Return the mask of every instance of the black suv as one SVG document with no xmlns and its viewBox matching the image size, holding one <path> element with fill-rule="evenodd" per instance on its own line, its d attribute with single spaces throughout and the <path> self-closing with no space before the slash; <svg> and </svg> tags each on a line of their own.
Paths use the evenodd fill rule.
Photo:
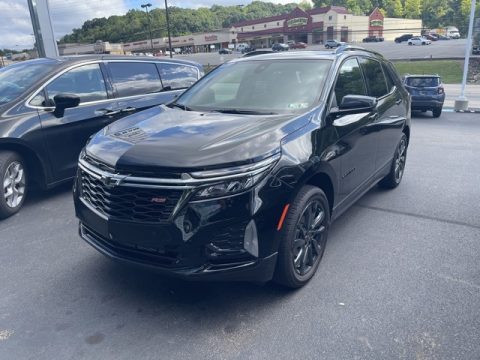
<svg viewBox="0 0 480 360">
<path fill-rule="evenodd" d="M 423 112 L 432 111 L 433 117 L 436 118 L 440 117 L 445 99 L 445 92 L 439 75 L 406 75 L 404 79 L 404 86 L 411 95 L 411 110 L 418 110 Z"/>
<path fill-rule="evenodd" d="M 93 136 L 80 156 L 78 173 L 74 186 L 74 199 L 81 237 L 100 252 L 116 260 L 143 265 L 164 273 L 190 279 L 267 281 L 273 279 L 289 287 L 300 287 L 314 275 L 324 252 L 330 223 L 376 184 L 390 189 L 399 185 L 403 175 L 410 134 L 410 99 L 392 65 L 379 54 L 361 49 L 348 47 L 336 51 L 309 51 L 262 55 L 234 60 L 215 69 L 170 104 L 150 109 L 116 122 Z"/>
<path fill-rule="evenodd" d="M 415 36 L 412 34 L 404 34 L 399 37 L 395 38 L 395 43 L 402 43 L 402 42 L 410 40 L 410 39 Z"/>
<path fill-rule="evenodd" d="M 33 182 L 43 188 L 51 187 L 74 176 L 79 153 L 84 146 L 88 137 L 110 123 L 135 112 L 172 100 L 203 75 L 203 68 L 198 64 L 186 61 L 135 57 L 93 56 L 30 60 L 0 69 L 0 183 L 2 187 L 0 193 L 0 219 L 16 213 L 23 204 L 27 190 Z"/>
</svg>

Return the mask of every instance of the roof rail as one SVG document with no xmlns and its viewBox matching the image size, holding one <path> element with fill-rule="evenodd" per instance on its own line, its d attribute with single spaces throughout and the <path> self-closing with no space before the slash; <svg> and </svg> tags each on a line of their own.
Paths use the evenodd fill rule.
<svg viewBox="0 0 480 360">
<path fill-rule="evenodd" d="M 346 45 L 342 45 L 342 46 L 337 47 L 334 53 L 337 54 L 347 51 L 363 51 L 372 53 L 383 57 L 384 56 L 375 51 L 367 49 L 363 47 L 359 46 Z"/>
</svg>

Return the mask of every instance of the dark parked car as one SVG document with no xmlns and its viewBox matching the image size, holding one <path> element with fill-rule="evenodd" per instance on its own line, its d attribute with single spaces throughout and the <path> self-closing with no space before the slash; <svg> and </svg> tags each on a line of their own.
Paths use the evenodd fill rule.
<svg viewBox="0 0 480 360">
<path fill-rule="evenodd" d="M 288 44 L 288 45 L 290 49 L 303 49 L 307 48 L 307 44 L 303 42 L 295 42 Z"/>
<path fill-rule="evenodd" d="M 249 46 L 251 47 L 246 47 L 241 50 L 241 53 L 244 54 L 251 52 L 256 51 L 256 49 L 257 48 L 253 47 Z"/>
<path fill-rule="evenodd" d="M 346 43 L 345 42 L 341 42 L 336 40 L 327 40 L 325 43 L 325 48 L 330 49 L 335 48 L 346 45 Z"/>
<path fill-rule="evenodd" d="M 369 42 L 383 42 L 384 40 L 384 38 L 373 35 L 374 36 L 369 36 L 363 39 L 362 42 L 366 43 Z"/>
<path fill-rule="evenodd" d="M 232 54 L 232 50 L 231 50 L 227 48 L 222 48 L 219 50 L 219 54 Z"/>
<path fill-rule="evenodd" d="M 450 40 L 452 39 L 448 36 L 447 36 L 440 34 L 436 34 L 436 35 L 439 41 L 440 40 Z"/>
<path fill-rule="evenodd" d="M 409 40 L 413 37 L 415 36 L 412 34 L 404 34 L 399 37 L 395 38 L 394 42 L 395 41 L 397 43 L 401 43 Z"/>
<path fill-rule="evenodd" d="M 24 201 L 26 193 L 33 183 L 43 188 L 49 188 L 74 176 L 80 151 L 90 136 L 110 123 L 128 115 L 171 100 L 196 81 L 203 73 L 202 66 L 187 61 L 134 57 L 87 56 L 83 57 L 32 60 L 8 66 L 0 70 L 0 182 L 3 186 L 0 192 L 0 219 L 19 211 Z"/>
<path fill-rule="evenodd" d="M 444 101 L 445 99 L 445 92 L 439 75 L 406 75 L 404 79 L 404 86 L 411 95 L 411 110 L 419 110 L 424 112 L 428 111 L 432 111 L 433 117 L 437 118 L 441 116 Z"/>
<path fill-rule="evenodd" d="M 272 48 L 273 51 L 288 51 L 289 49 L 289 45 L 282 43 L 277 43 L 273 45 Z"/>
<path fill-rule="evenodd" d="M 426 34 L 422 36 L 431 41 L 437 41 L 439 40 L 437 36 L 432 34 Z"/>
<path fill-rule="evenodd" d="M 281 284 L 291 287 L 301 287 L 314 275 L 324 252 L 330 224 L 377 183 L 386 188 L 398 187 L 403 175 L 410 134 L 410 109 L 409 96 L 392 65 L 377 53 L 351 48 L 333 53 L 304 51 L 290 54 L 269 54 L 230 61 L 211 72 L 169 105 L 157 107 L 118 121 L 92 137 L 80 157 L 79 168 L 74 186 L 74 201 L 82 238 L 106 256 L 121 261 L 145 266 L 167 274 L 190 279 L 267 281 L 273 278 Z"/>
</svg>

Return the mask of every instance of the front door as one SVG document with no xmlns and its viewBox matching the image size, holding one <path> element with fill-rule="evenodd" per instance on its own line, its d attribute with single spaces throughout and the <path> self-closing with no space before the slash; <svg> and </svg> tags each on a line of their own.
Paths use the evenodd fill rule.
<svg viewBox="0 0 480 360">
<path fill-rule="evenodd" d="M 340 194 L 339 203 L 345 200 L 356 192 L 374 174 L 377 142 L 377 138 L 375 133 L 372 129 L 372 125 L 375 121 L 377 115 L 376 111 L 357 114 L 351 114 L 338 117 L 333 121 L 333 125 L 338 135 L 339 141 L 338 143 L 341 161 Z M 367 91 L 362 73 L 358 62 L 356 58 L 348 58 L 341 66 L 334 90 L 335 91 L 332 108 L 339 107 L 344 96 L 349 95 L 367 95 Z"/>
<path fill-rule="evenodd" d="M 64 114 L 58 114 L 47 108 L 39 111 L 44 139 L 50 160 L 54 182 L 74 176 L 79 153 L 90 136 L 121 116 L 120 110 L 115 99 L 109 98 L 104 76 L 98 63 L 80 65 L 61 75 L 46 86 L 47 104 L 54 105 L 54 96 L 61 93 L 74 94 L 80 97 L 80 103 L 78 107 L 65 109 Z"/>
</svg>

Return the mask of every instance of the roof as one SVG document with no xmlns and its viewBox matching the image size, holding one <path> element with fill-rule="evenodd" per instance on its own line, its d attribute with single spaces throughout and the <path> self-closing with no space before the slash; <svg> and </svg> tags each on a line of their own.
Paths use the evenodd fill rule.
<svg viewBox="0 0 480 360">
<path fill-rule="evenodd" d="M 63 61 L 70 64 L 73 63 L 79 63 L 87 61 L 102 60 L 108 61 L 109 60 L 123 60 L 132 61 L 159 62 L 157 61 L 165 62 L 180 63 L 197 67 L 201 67 L 202 65 L 196 62 L 189 60 L 180 59 L 165 57 L 140 56 L 118 55 L 108 55 L 101 54 L 97 55 L 88 55 L 68 56 L 64 56 L 52 59 L 51 60 Z"/>
<path fill-rule="evenodd" d="M 289 13 L 285 13 L 278 15 L 264 18 L 248 20 L 232 24 L 233 27 L 239 27 L 252 25 L 281 20 L 285 20 L 286 18 L 291 12 Z M 324 6 L 326 7 L 315 8 L 305 11 L 308 15 L 324 14 L 331 10 L 339 14 L 351 14 L 345 7 L 339 6 Z M 292 12 L 294 11 L 300 8 L 295 8 Z"/>
<path fill-rule="evenodd" d="M 404 76 L 405 78 L 412 77 L 426 77 L 430 78 L 435 77 L 440 78 L 440 75 L 436 74 L 405 74 Z"/>
<path fill-rule="evenodd" d="M 255 56 L 249 57 L 243 57 L 235 59 L 229 62 L 235 62 L 253 60 L 263 60 L 286 59 L 302 59 L 300 60 L 317 59 L 334 60 L 337 58 L 348 53 L 349 54 L 356 52 L 359 53 L 366 53 L 380 57 L 382 57 L 382 55 L 374 51 L 372 51 L 359 47 L 346 46 L 331 50 L 304 50 L 298 51 L 278 52 L 274 52 L 266 54 L 260 54 Z"/>
</svg>

